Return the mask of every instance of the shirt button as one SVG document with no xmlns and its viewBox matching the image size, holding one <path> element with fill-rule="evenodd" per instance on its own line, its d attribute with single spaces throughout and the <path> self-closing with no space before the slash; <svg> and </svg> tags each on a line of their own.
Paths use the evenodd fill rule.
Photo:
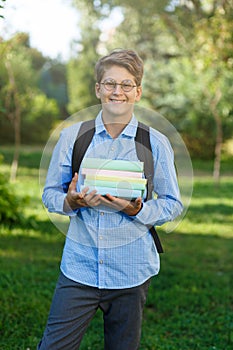
<svg viewBox="0 0 233 350">
<path fill-rule="evenodd" d="M 103 216 L 104 214 L 104 212 L 101 212 L 100 215 Z"/>
<path fill-rule="evenodd" d="M 99 260 L 99 263 L 102 264 L 103 264 L 103 260 Z"/>
<path fill-rule="evenodd" d="M 100 236 L 99 239 L 102 240 L 103 238 L 103 236 Z"/>
<path fill-rule="evenodd" d="M 114 147 L 111 147 L 111 151 L 114 151 Z"/>
</svg>

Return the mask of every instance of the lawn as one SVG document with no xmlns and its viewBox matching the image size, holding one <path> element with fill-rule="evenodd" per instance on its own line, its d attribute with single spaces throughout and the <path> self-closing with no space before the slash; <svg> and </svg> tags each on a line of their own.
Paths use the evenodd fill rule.
<svg viewBox="0 0 233 350">
<path fill-rule="evenodd" d="M 218 188 L 213 185 L 209 165 L 198 162 L 194 169 L 196 173 L 191 204 L 184 219 L 174 232 L 168 234 L 159 229 L 165 251 L 161 258 L 161 271 L 158 277 L 152 279 L 145 311 L 141 344 L 140 350 L 229 350 L 233 348 L 233 266 L 232 261 L 233 239 L 233 179 L 229 164 L 225 166 L 227 176 L 223 176 Z M 0 350 L 30 350 L 35 349 L 44 329 L 54 289 L 59 272 L 59 264 L 65 237 L 50 221 L 41 203 L 38 176 L 38 169 L 41 153 L 41 149 L 25 148 L 20 161 L 20 167 L 17 181 L 14 185 L 18 196 L 29 195 L 31 204 L 22 209 L 27 217 L 34 216 L 31 226 L 8 228 L 0 225 Z M 99 311 L 90 326 L 81 346 L 81 350 L 103 350 L 102 316 Z M 5 163 L 0 168 L 2 172 L 9 173 L 9 164 L 12 154 L 11 149 L 3 149 Z"/>
</svg>

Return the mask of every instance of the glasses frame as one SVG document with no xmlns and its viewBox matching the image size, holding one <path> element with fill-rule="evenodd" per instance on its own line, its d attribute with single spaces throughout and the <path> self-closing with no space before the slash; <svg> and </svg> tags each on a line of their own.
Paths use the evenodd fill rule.
<svg viewBox="0 0 233 350">
<path fill-rule="evenodd" d="M 131 82 L 133 84 L 133 82 L 132 81 L 127 79 L 122 81 L 121 83 L 117 83 L 114 79 L 107 79 L 102 82 L 100 82 L 100 84 L 105 86 L 103 87 L 108 91 L 113 91 L 115 90 L 117 85 L 120 85 L 122 90 L 125 92 L 130 92 L 132 91 L 134 87 L 138 87 L 137 85 L 130 85 Z M 107 83 L 111 83 L 112 85 L 112 87 L 108 88 L 106 86 Z M 129 84 L 126 84 L 127 81 Z"/>
</svg>

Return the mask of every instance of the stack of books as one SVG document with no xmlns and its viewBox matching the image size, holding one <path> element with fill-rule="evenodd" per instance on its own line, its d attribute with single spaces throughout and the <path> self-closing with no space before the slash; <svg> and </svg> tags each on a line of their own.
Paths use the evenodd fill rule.
<svg viewBox="0 0 233 350">
<path fill-rule="evenodd" d="M 144 163 L 139 161 L 114 160 L 110 159 L 90 158 L 84 158 L 82 165 L 82 174 L 84 177 L 84 183 L 81 187 L 81 191 L 85 187 L 89 187 L 89 192 L 93 190 L 97 190 L 97 193 L 102 195 L 111 194 L 112 196 L 130 199 L 132 200 L 138 197 L 142 197 L 146 186 L 147 180 L 143 176 L 143 171 Z"/>
</svg>

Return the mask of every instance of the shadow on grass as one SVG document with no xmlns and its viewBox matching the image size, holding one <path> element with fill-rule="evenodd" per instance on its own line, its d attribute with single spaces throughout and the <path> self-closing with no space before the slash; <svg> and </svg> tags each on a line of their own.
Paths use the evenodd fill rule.
<svg viewBox="0 0 233 350">
<path fill-rule="evenodd" d="M 215 186 L 217 185 L 212 181 L 214 180 L 207 179 L 204 177 L 199 177 L 195 179 L 193 194 L 193 198 L 199 198 L 203 199 L 208 198 L 219 199 L 220 202 L 221 198 L 227 199 L 225 198 L 232 199 L 233 187 L 232 177 L 220 179 L 220 181 L 219 186 Z"/>
<path fill-rule="evenodd" d="M 39 169 L 39 167 L 41 159 L 42 151 L 42 147 L 24 146 L 23 145 L 20 151 L 19 162 L 19 166 L 22 167 L 26 167 L 32 169 L 32 168 Z M 0 152 L 3 156 L 3 162 L 8 165 L 12 165 L 11 164 L 13 160 L 13 147 L 2 147 L 1 151 Z"/>
<path fill-rule="evenodd" d="M 223 204 L 219 203 L 215 204 L 211 204 L 203 203 L 204 204 L 196 203 L 198 204 L 193 203 L 189 208 L 188 211 L 188 215 L 189 221 L 193 222 L 195 224 L 202 222 L 206 223 L 207 222 L 228 224 L 232 224 L 233 226 L 233 206 L 229 204 Z M 233 238 L 233 234 L 232 232 L 232 236 Z"/>
</svg>

